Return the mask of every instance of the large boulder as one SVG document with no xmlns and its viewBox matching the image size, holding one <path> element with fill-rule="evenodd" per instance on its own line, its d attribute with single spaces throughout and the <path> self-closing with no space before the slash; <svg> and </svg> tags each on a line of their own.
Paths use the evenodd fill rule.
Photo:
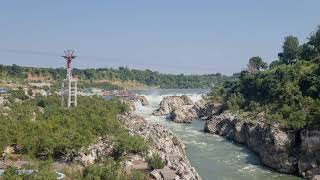
<svg viewBox="0 0 320 180">
<path fill-rule="evenodd" d="M 198 118 L 205 119 L 209 119 L 215 115 L 218 115 L 216 114 L 220 113 L 222 105 L 221 103 L 216 103 L 208 102 L 202 99 L 197 102 L 196 102 L 192 108 L 193 109 L 196 111 Z"/>
<path fill-rule="evenodd" d="M 173 121 L 177 123 L 191 123 L 194 118 L 197 118 L 197 114 L 195 110 L 191 108 L 185 107 L 181 107 L 177 108 L 172 111 L 171 112 L 169 118 Z"/>
<path fill-rule="evenodd" d="M 162 116 L 169 115 L 174 109 L 188 105 L 192 105 L 194 104 L 192 100 L 187 96 L 183 95 L 184 96 L 170 96 L 164 97 L 162 101 L 160 102 L 160 106 L 154 113 L 153 111 L 153 115 L 158 116 Z"/>
</svg>

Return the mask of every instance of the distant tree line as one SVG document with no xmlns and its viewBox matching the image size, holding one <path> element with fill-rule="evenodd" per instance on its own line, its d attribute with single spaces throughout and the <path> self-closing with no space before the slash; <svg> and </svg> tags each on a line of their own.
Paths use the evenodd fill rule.
<svg viewBox="0 0 320 180">
<path fill-rule="evenodd" d="M 117 69 L 112 68 L 84 69 L 73 69 L 73 75 L 77 77 L 81 80 L 89 80 L 93 81 L 98 80 L 113 80 L 130 81 L 134 81 L 150 86 L 157 86 L 161 88 L 207 88 L 211 87 L 216 84 L 220 84 L 226 80 L 234 78 L 232 77 L 223 75 L 219 73 L 203 75 L 187 75 L 181 74 L 177 75 L 171 74 L 163 74 L 155 71 L 147 70 L 140 70 L 130 69 L 126 67 L 120 67 Z M 29 73 L 33 76 L 45 77 L 54 80 L 60 80 L 64 78 L 66 73 L 64 68 L 45 68 L 23 67 L 18 66 L 14 64 L 11 66 L 0 65 L 0 78 L 2 79 L 15 78 L 26 79 Z"/>
</svg>

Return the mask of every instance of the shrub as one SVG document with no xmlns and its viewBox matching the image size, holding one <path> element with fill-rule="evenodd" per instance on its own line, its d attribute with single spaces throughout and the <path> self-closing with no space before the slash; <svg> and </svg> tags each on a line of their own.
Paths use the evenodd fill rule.
<svg viewBox="0 0 320 180">
<path fill-rule="evenodd" d="M 86 168 L 83 172 L 83 179 L 88 180 L 97 180 L 101 179 L 119 180 L 128 180 L 129 178 L 127 174 L 122 169 L 120 164 L 111 160 L 110 160 L 100 165 L 93 165 Z"/>
<path fill-rule="evenodd" d="M 165 164 L 162 160 L 160 156 L 157 154 L 153 155 L 148 161 L 149 165 L 151 169 L 160 169 L 164 168 Z"/>
<path fill-rule="evenodd" d="M 115 150 L 114 155 L 115 159 L 119 159 L 123 154 L 124 152 L 139 153 L 146 153 L 148 149 L 148 145 L 142 137 L 136 136 L 118 135 L 116 139 L 115 146 Z"/>
<path fill-rule="evenodd" d="M 19 87 L 18 90 L 12 90 L 9 92 L 12 99 L 13 97 L 13 99 L 16 98 L 21 100 L 25 100 L 29 98 L 28 97 L 25 93 L 25 92 L 22 87 Z"/>
<path fill-rule="evenodd" d="M 148 175 L 140 171 L 133 171 L 131 174 L 131 179 L 134 180 L 149 180 L 150 179 Z"/>
</svg>

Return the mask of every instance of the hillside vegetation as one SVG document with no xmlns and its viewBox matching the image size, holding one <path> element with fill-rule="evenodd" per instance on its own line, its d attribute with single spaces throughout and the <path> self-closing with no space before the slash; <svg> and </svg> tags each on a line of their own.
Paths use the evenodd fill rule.
<svg viewBox="0 0 320 180">
<path fill-rule="evenodd" d="M 41 97 L 34 99 L 30 99 L 20 90 L 13 90 L 10 94 L 9 103 L 6 104 L 7 108 L 0 108 L 0 150 L 3 151 L 7 146 L 15 147 L 18 158 L 26 159 L 33 162 L 33 165 L 39 164 L 39 167 L 32 167 L 40 171 L 34 176 L 42 176 L 38 178 L 34 177 L 30 179 L 40 179 L 44 178 L 48 179 L 49 174 L 53 174 L 49 167 L 52 162 L 57 161 L 80 151 L 89 145 L 96 142 L 99 137 L 106 139 L 113 144 L 114 150 L 113 155 L 98 165 L 86 167 L 82 173 L 71 174 L 68 176 L 75 176 L 75 179 L 133 179 L 129 176 L 145 176 L 142 174 L 135 174 L 127 175 L 124 171 L 119 163 L 124 153 L 137 153 L 144 154 L 149 148 L 146 141 L 141 137 L 130 135 L 127 129 L 123 127 L 117 118 L 117 114 L 127 111 L 127 106 L 116 99 L 107 100 L 97 97 L 79 97 L 79 107 L 67 109 L 60 106 L 60 100 L 59 96 Z M 15 175 L 14 170 L 7 169 L 6 179 L 22 178 L 21 176 Z M 44 162 L 48 162 L 45 168 L 41 167 Z"/>
<path fill-rule="evenodd" d="M 216 84 L 220 84 L 224 81 L 233 77 L 223 76 L 219 73 L 215 74 L 203 75 L 182 75 L 164 74 L 149 70 L 137 70 L 131 69 L 124 67 L 119 67 L 119 69 L 106 68 L 90 69 L 73 69 L 73 75 L 80 80 L 87 81 L 91 81 L 97 82 L 101 80 L 108 81 L 109 83 L 116 82 L 127 82 L 146 85 L 146 86 L 150 86 L 164 88 L 207 88 L 211 87 Z M 50 68 L 44 68 L 22 67 L 16 65 L 8 66 L 0 65 L 0 79 L 4 80 L 25 81 L 28 79 L 35 81 L 58 81 L 64 78 L 66 73 L 64 68 L 59 68 L 54 69 Z M 117 85 L 122 85 L 118 83 Z"/>
<path fill-rule="evenodd" d="M 285 37 L 283 45 L 283 51 L 278 54 L 279 60 L 274 61 L 268 66 L 259 56 L 250 58 L 247 70 L 243 71 L 239 74 L 239 79 L 225 82 L 222 86 L 215 86 L 209 95 L 213 101 L 223 102 L 223 111 L 229 110 L 240 114 L 247 117 L 254 117 L 258 115 L 264 116 L 267 123 L 280 123 L 282 127 L 290 129 L 311 128 L 320 127 L 320 65 L 319 61 L 320 51 L 320 25 L 316 31 L 311 34 L 306 43 L 300 44 L 297 37 L 291 36 Z"/>
</svg>

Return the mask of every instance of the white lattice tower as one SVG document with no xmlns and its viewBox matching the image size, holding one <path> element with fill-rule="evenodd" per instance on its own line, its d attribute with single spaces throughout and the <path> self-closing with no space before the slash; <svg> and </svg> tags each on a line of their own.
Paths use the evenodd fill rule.
<svg viewBox="0 0 320 180">
<path fill-rule="evenodd" d="M 61 91 L 61 106 L 63 106 L 67 105 L 68 108 L 72 106 L 77 106 L 77 80 L 72 77 L 72 71 L 71 64 L 72 60 L 76 58 L 77 57 L 73 55 L 74 53 L 74 51 L 72 50 L 68 50 L 64 52 L 66 54 L 63 56 L 62 57 L 66 60 L 67 64 L 67 69 L 66 80 L 65 78 L 62 82 Z M 67 103 L 67 104 L 64 103 L 68 102 Z"/>
</svg>

